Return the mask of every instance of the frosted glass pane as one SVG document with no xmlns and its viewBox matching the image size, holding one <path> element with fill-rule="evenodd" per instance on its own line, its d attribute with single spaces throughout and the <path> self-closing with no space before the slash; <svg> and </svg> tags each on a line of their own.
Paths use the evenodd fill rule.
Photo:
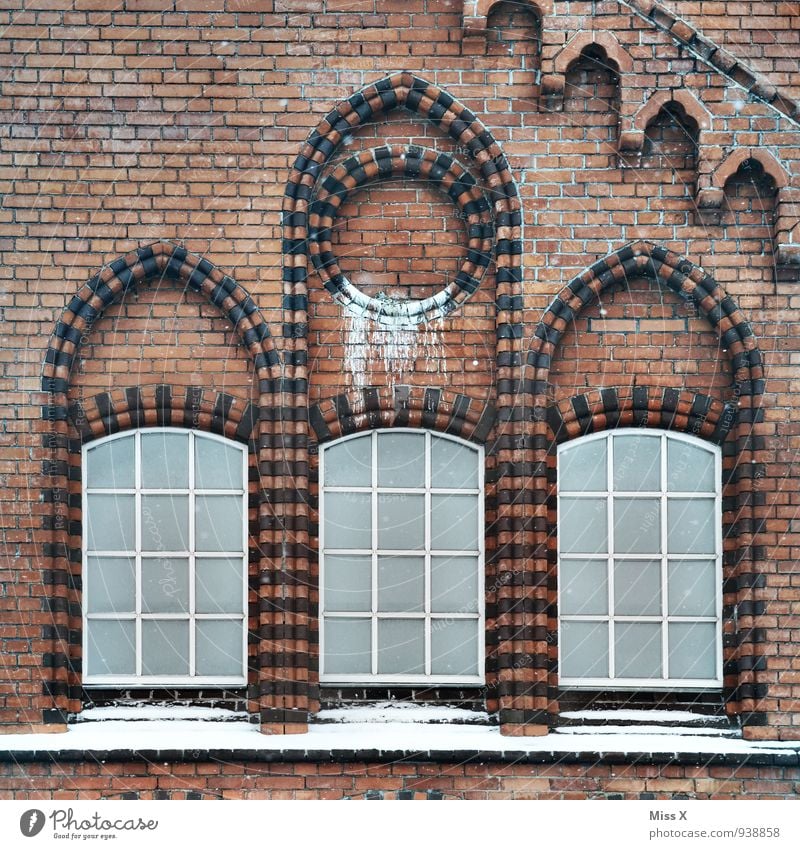
<svg viewBox="0 0 800 849">
<path fill-rule="evenodd" d="M 431 672 L 435 675 L 454 675 L 473 676 L 478 674 L 478 620 L 473 620 L 433 619 L 431 625 Z"/>
<path fill-rule="evenodd" d="M 163 620 L 142 620 L 142 674 L 147 675 L 189 675 L 189 621 Z"/>
<path fill-rule="evenodd" d="M 668 552 L 672 554 L 686 553 L 701 554 L 715 554 L 715 499 L 688 498 L 690 499 L 668 499 Z"/>
<path fill-rule="evenodd" d="M 607 614 L 608 608 L 607 561 L 594 561 L 561 559 L 559 573 L 560 597 L 560 613 L 565 614 Z"/>
<path fill-rule="evenodd" d="M 134 519 L 135 499 L 134 495 L 123 495 L 89 494 L 87 498 L 87 530 L 89 550 L 114 550 L 118 551 L 133 550 L 135 546 L 135 526 Z"/>
<path fill-rule="evenodd" d="M 431 558 L 431 611 L 436 612 L 478 612 L 479 592 L 478 558 L 463 556 L 440 556 Z"/>
<path fill-rule="evenodd" d="M 92 613 L 131 612 L 135 611 L 135 558 L 103 558 L 89 557 L 84 599 L 88 599 L 88 612 Z"/>
<path fill-rule="evenodd" d="M 197 558 L 195 568 L 195 601 L 196 611 L 200 613 L 244 613 L 243 590 L 243 578 L 245 571 L 245 566 L 241 558 Z"/>
<path fill-rule="evenodd" d="M 715 562 L 711 560 L 695 561 L 676 561 L 670 560 L 668 566 L 669 615 L 698 616 L 715 616 L 717 591 Z"/>
<path fill-rule="evenodd" d="M 395 620 L 388 619 L 378 621 L 378 674 L 423 674 L 425 670 L 424 627 L 424 620 L 399 619 Z"/>
<path fill-rule="evenodd" d="M 470 489 L 478 489 L 478 466 L 479 454 L 475 450 L 443 438 L 431 436 L 431 486 L 435 488 Z"/>
<path fill-rule="evenodd" d="M 669 641 L 669 673 L 671 678 L 698 679 L 716 679 L 716 630 L 718 626 L 714 623 L 670 623 L 668 627 Z"/>
<path fill-rule="evenodd" d="M 133 488 L 135 484 L 134 445 L 134 436 L 127 436 L 91 447 L 87 451 L 86 483 L 88 487 L 97 488 Z"/>
<path fill-rule="evenodd" d="M 324 486 L 352 486 L 367 487 L 371 486 L 371 435 L 366 435 L 335 444 L 324 448 Z"/>
<path fill-rule="evenodd" d="M 326 610 L 343 612 L 354 611 L 371 611 L 371 556 L 326 554 L 324 558 L 324 605 Z"/>
<path fill-rule="evenodd" d="M 424 504 L 425 500 L 423 495 L 390 494 L 378 494 L 378 547 L 382 549 L 419 549 L 424 547 Z"/>
<path fill-rule="evenodd" d="M 151 558 L 143 557 L 141 565 L 142 613 L 174 613 L 187 612 L 189 608 L 189 558 L 169 558 L 165 557 Z"/>
<path fill-rule="evenodd" d="M 202 489 L 221 489 L 244 490 L 243 451 L 239 447 L 206 438 L 198 437 L 195 441 L 195 487 Z"/>
<path fill-rule="evenodd" d="M 189 485 L 188 462 L 188 449 L 189 437 L 188 433 L 175 433 L 155 432 L 141 434 L 141 464 L 142 486 L 146 488 L 164 489 L 177 488 L 187 489 Z"/>
<path fill-rule="evenodd" d="M 195 652 L 196 674 L 207 676 L 243 676 L 242 656 L 243 646 L 243 625 L 241 621 L 231 621 L 197 620 L 196 625 L 196 641 Z"/>
<path fill-rule="evenodd" d="M 613 436 L 613 486 L 616 491 L 660 491 L 660 438 L 656 436 L 634 435 Z"/>
<path fill-rule="evenodd" d="M 244 507 L 242 495 L 229 495 L 215 496 L 197 495 L 195 502 L 195 546 L 197 551 L 227 551 L 234 552 L 243 550 L 243 517 Z"/>
<path fill-rule="evenodd" d="M 606 553 L 608 544 L 607 519 L 607 503 L 605 498 L 597 498 L 575 499 L 563 496 L 559 503 L 559 520 L 558 525 L 559 543 L 561 551 L 567 553 Z"/>
<path fill-rule="evenodd" d="M 659 499 L 618 497 L 614 499 L 614 549 L 616 553 L 625 554 L 641 553 L 658 554 L 661 550 L 661 508 Z"/>
<path fill-rule="evenodd" d="M 662 678 L 661 624 L 656 623 L 634 623 L 616 622 L 615 627 L 615 678 Z"/>
<path fill-rule="evenodd" d="M 378 485 L 382 487 L 423 487 L 425 482 L 425 438 L 423 434 L 417 434 L 384 432 L 377 435 Z"/>
<path fill-rule="evenodd" d="M 560 452 L 558 459 L 558 476 L 560 492 L 606 491 L 607 487 L 607 446 L 605 440 L 594 440 L 588 442 L 578 443 L 571 445 Z"/>
<path fill-rule="evenodd" d="M 677 440 L 668 440 L 668 464 L 667 469 L 668 489 L 677 492 L 715 492 L 715 455 L 709 450 Z"/>
<path fill-rule="evenodd" d="M 187 550 L 189 545 L 188 520 L 189 500 L 188 496 L 150 495 L 142 495 L 141 502 L 142 513 L 141 520 L 141 528 L 142 550 L 153 552 Z"/>
<path fill-rule="evenodd" d="M 661 562 L 650 560 L 616 560 L 614 567 L 614 610 L 616 615 L 662 615 L 661 593 Z"/>
<path fill-rule="evenodd" d="M 444 495 L 431 495 L 431 548 L 441 550 L 457 550 L 462 551 L 478 549 L 478 496 Z"/>
<path fill-rule="evenodd" d="M 87 621 L 88 635 L 88 648 L 87 673 L 91 675 L 105 675 L 109 674 L 132 675 L 136 673 L 135 648 L 135 624 L 133 620 L 118 621 L 108 620 L 91 620 Z"/>
<path fill-rule="evenodd" d="M 369 674 L 371 670 L 371 622 L 369 618 L 362 619 L 330 618 L 325 617 L 324 622 L 324 670 L 326 674 Z"/>
<path fill-rule="evenodd" d="M 371 497 L 369 493 L 348 493 L 330 492 L 324 494 L 324 541 L 325 549 L 370 549 L 372 545 L 371 518 Z"/>
<path fill-rule="evenodd" d="M 561 646 L 560 677 L 565 678 L 598 677 L 607 679 L 609 658 L 608 643 L 608 624 L 604 622 L 586 622 L 562 621 L 560 634 Z"/>
<path fill-rule="evenodd" d="M 378 561 L 378 610 L 382 612 L 420 612 L 424 610 L 424 557 L 391 557 L 379 556 Z"/>
</svg>

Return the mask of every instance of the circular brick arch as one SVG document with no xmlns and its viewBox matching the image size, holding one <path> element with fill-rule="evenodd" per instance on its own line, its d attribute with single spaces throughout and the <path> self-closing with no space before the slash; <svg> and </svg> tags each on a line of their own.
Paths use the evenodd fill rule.
<svg viewBox="0 0 800 849">
<path fill-rule="evenodd" d="M 488 202 L 472 176 L 449 155 L 415 145 L 377 147 L 347 159 L 326 177 L 310 207 L 309 251 L 313 264 L 325 287 L 348 312 L 360 316 L 368 316 L 378 323 L 394 326 L 411 326 L 447 315 L 476 290 L 489 265 L 493 243 L 493 226 Z M 368 297 L 345 277 L 333 252 L 331 241 L 335 218 L 351 192 L 374 181 L 392 177 L 424 178 L 441 187 L 457 207 L 466 220 L 468 237 L 467 256 L 455 280 L 435 295 L 424 299 L 404 301 Z"/>
<path fill-rule="evenodd" d="M 439 88 L 409 72 L 400 72 L 361 90 L 339 104 L 309 136 L 294 164 L 286 189 L 283 206 L 284 242 L 284 337 L 305 341 L 307 331 L 310 207 L 317 184 L 327 164 L 344 139 L 361 125 L 394 109 L 403 107 L 426 118 L 448 135 L 473 159 L 480 172 L 492 205 L 497 236 L 495 251 L 499 338 L 512 338 L 521 316 L 509 316 L 508 311 L 521 312 L 521 205 L 516 186 L 507 161 L 496 140 L 475 114 Z"/>
<path fill-rule="evenodd" d="M 625 280 L 644 277 L 666 287 L 685 299 L 691 299 L 719 337 L 730 358 L 737 397 L 741 401 L 746 398 L 763 394 L 763 366 L 760 352 L 752 330 L 735 302 L 710 275 L 688 260 L 662 247 L 645 242 L 639 242 L 627 246 L 597 262 L 569 283 L 553 300 L 536 328 L 527 357 L 529 376 L 526 386 L 534 398 L 534 405 L 547 405 L 549 375 L 553 357 L 568 325 L 607 288 Z"/>
</svg>

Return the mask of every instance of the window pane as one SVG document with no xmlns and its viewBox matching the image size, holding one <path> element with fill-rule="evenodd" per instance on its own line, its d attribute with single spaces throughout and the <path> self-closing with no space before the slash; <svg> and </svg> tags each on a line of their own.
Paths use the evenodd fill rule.
<svg viewBox="0 0 800 849">
<path fill-rule="evenodd" d="M 409 619 L 387 619 L 378 621 L 378 674 L 421 674 L 425 673 L 424 621 Z"/>
<path fill-rule="evenodd" d="M 561 656 L 560 675 L 567 678 L 592 677 L 607 678 L 609 673 L 608 664 L 609 657 L 608 646 L 608 624 L 604 622 L 587 622 L 561 621 Z"/>
<path fill-rule="evenodd" d="M 142 551 L 178 551 L 187 550 L 189 545 L 188 526 L 188 518 L 189 500 L 188 496 L 152 495 L 142 495 L 141 500 L 142 513 L 141 520 Z"/>
<path fill-rule="evenodd" d="M 686 553 L 703 554 L 715 554 L 715 500 L 710 498 L 690 498 L 688 499 L 668 499 L 668 552 L 672 554 Z"/>
<path fill-rule="evenodd" d="M 378 610 L 384 612 L 420 612 L 424 610 L 424 557 L 393 557 L 379 556 L 378 561 Z"/>
<path fill-rule="evenodd" d="M 189 562 L 187 558 L 159 558 L 142 558 L 141 568 L 142 612 L 149 613 L 177 613 L 189 611 Z"/>
<path fill-rule="evenodd" d="M 238 447 L 207 438 L 197 436 L 195 440 L 195 486 L 200 489 L 214 489 L 237 490 L 241 491 L 244 487 L 243 466 L 243 451 Z"/>
<path fill-rule="evenodd" d="M 372 595 L 371 590 L 371 557 L 355 555 L 333 555 L 327 554 L 324 558 L 324 604 L 326 610 L 343 612 L 354 611 L 370 611 Z"/>
<path fill-rule="evenodd" d="M 378 547 L 382 549 L 418 549 L 424 547 L 424 517 L 425 497 L 421 495 L 391 494 L 378 494 Z"/>
<path fill-rule="evenodd" d="M 431 611 L 436 612 L 477 612 L 479 595 L 478 582 L 478 558 L 461 556 L 440 556 L 431 558 Z"/>
<path fill-rule="evenodd" d="M 87 495 L 87 529 L 89 550 L 103 550 L 118 551 L 133 550 L 135 546 L 135 530 L 134 515 L 135 497 L 131 495 L 91 495 Z"/>
<path fill-rule="evenodd" d="M 189 622 L 184 620 L 143 620 L 142 625 L 142 675 L 189 675 Z"/>
<path fill-rule="evenodd" d="M 569 553 L 606 553 L 608 544 L 606 500 L 598 498 L 577 499 L 571 498 L 560 498 L 559 535 L 562 552 Z"/>
<path fill-rule="evenodd" d="M 652 560 L 616 560 L 614 566 L 614 578 L 615 614 L 620 615 L 654 615 L 658 616 L 662 614 L 661 591 L 661 562 Z"/>
<path fill-rule="evenodd" d="M 476 451 L 447 439 L 431 436 L 431 484 L 432 488 L 478 489 L 478 455 Z"/>
<path fill-rule="evenodd" d="M 240 495 L 227 495 L 215 496 L 197 495 L 195 501 L 195 527 L 196 547 L 197 551 L 241 551 L 243 547 L 242 537 L 243 531 L 243 501 Z"/>
<path fill-rule="evenodd" d="M 468 675 L 473 676 L 478 674 L 478 620 L 433 619 L 431 623 L 431 672 L 435 675 Z"/>
<path fill-rule="evenodd" d="M 242 661 L 243 625 L 241 621 L 235 620 L 216 621 L 212 620 L 197 620 L 196 625 L 196 674 L 212 676 L 239 676 L 243 674 Z"/>
<path fill-rule="evenodd" d="M 246 569 L 241 558 L 198 558 L 195 567 L 195 599 L 196 611 L 200 613 L 243 613 L 243 576 Z"/>
<path fill-rule="evenodd" d="M 136 672 L 135 653 L 135 620 L 116 621 L 112 620 L 95 620 L 89 619 L 86 624 L 88 631 L 88 674 L 93 675 L 118 674 L 132 675 Z"/>
<path fill-rule="evenodd" d="M 662 678 L 661 627 L 661 623 L 638 623 L 616 622 L 615 627 L 615 677 L 624 678 Z"/>
<path fill-rule="evenodd" d="M 614 466 L 613 471 L 613 486 L 616 491 L 660 491 L 660 436 L 621 435 L 613 437 Z"/>
<path fill-rule="evenodd" d="M 608 608 L 607 561 L 562 560 L 560 568 L 560 609 L 562 614 L 607 614 Z"/>
<path fill-rule="evenodd" d="M 356 486 L 367 487 L 371 486 L 371 435 L 366 435 L 324 448 L 324 486 Z"/>
<path fill-rule="evenodd" d="M 384 432 L 377 435 L 378 479 L 378 487 L 423 487 L 425 483 L 425 438 L 423 434 L 417 434 Z"/>
<path fill-rule="evenodd" d="M 119 558 L 104 557 L 106 558 L 89 557 L 86 584 L 86 597 L 88 601 L 88 612 L 92 613 L 131 612 L 135 611 L 135 561 L 133 557 Z"/>
<path fill-rule="evenodd" d="M 614 551 L 621 554 L 636 553 L 661 553 L 661 534 L 660 503 L 658 499 L 640 498 L 614 498 Z"/>
<path fill-rule="evenodd" d="M 371 497 L 369 493 L 329 493 L 324 494 L 324 544 L 326 549 L 370 549 L 372 545 Z"/>
<path fill-rule="evenodd" d="M 368 617 L 363 619 L 329 618 L 325 617 L 324 621 L 325 673 L 330 674 L 346 673 L 351 674 L 369 674 L 371 670 L 371 621 Z"/>
<path fill-rule="evenodd" d="M 711 679 L 716 677 L 716 630 L 718 626 L 714 623 L 670 623 L 668 627 L 669 639 L 669 675 L 674 678 L 703 679 Z"/>
<path fill-rule="evenodd" d="M 478 501 L 476 496 L 446 495 L 432 495 L 431 500 L 431 548 L 441 550 L 478 550 Z"/>
<path fill-rule="evenodd" d="M 134 436 L 129 436 L 115 439 L 89 448 L 87 454 L 86 485 L 91 488 L 133 488 L 135 484 L 134 447 Z"/>
<path fill-rule="evenodd" d="M 589 442 L 571 445 L 560 453 L 558 463 L 558 475 L 560 492 L 606 491 L 607 487 L 607 448 L 605 440 L 594 440 Z"/>
<path fill-rule="evenodd" d="M 667 471 L 668 487 L 671 491 L 680 492 L 715 492 L 715 457 L 712 451 L 671 438 L 668 442 L 668 462 Z"/>
<path fill-rule="evenodd" d="M 153 432 L 155 433 L 141 433 L 141 464 L 142 486 L 146 488 L 164 489 L 189 487 L 188 465 L 188 447 L 189 437 L 188 433 Z"/>
<path fill-rule="evenodd" d="M 698 616 L 716 616 L 716 565 L 713 560 L 693 561 L 680 561 L 670 560 L 668 568 L 668 581 L 669 611 L 670 615 Z"/>
</svg>

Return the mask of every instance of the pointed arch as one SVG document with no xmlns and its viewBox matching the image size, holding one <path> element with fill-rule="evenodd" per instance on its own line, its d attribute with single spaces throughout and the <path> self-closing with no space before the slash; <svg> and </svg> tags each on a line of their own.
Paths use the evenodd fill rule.
<svg viewBox="0 0 800 849">
<path fill-rule="evenodd" d="M 756 160 L 763 168 L 765 173 L 772 177 L 778 190 L 785 188 L 790 185 L 790 175 L 772 153 L 762 148 L 738 148 L 716 166 L 711 175 L 711 187 L 722 189 L 729 178 L 734 175 L 742 164 L 750 159 Z"/>
<path fill-rule="evenodd" d="M 637 242 L 626 246 L 596 263 L 570 282 L 551 303 L 536 328 L 527 358 L 527 366 L 535 372 L 532 394 L 542 402 L 546 397 L 552 357 L 567 327 L 581 311 L 611 285 L 633 277 L 645 277 L 670 289 L 681 297 L 693 300 L 704 317 L 715 330 L 729 354 L 739 397 L 760 395 L 763 390 L 763 370 L 761 356 L 752 330 L 736 304 L 713 278 L 687 259 L 664 248 L 647 242 Z"/>
<path fill-rule="evenodd" d="M 266 322 L 247 291 L 207 260 L 169 242 L 158 242 L 138 249 L 109 263 L 74 295 L 56 324 L 47 349 L 42 371 L 43 391 L 53 393 L 67 392 L 70 373 L 83 338 L 105 311 L 131 288 L 153 276 L 164 275 L 183 281 L 188 288 L 203 295 L 229 319 L 242 344 L 250 354 L 259 379 L 277 377 L 278 357 Z"/>
<path fill-rule="evenodd" d="M 578 59 L 586 48 L 594 46 L 602 47 L 608 59 L 615 63 L 619 73 L 630 73 L 633 68 L 633 61 L 630 55 L 610 31 L 585 31 L 577 34 L 563 47 L 553 59 L 553 72 L 564 76 L 572 63 Z"/>
</svg>

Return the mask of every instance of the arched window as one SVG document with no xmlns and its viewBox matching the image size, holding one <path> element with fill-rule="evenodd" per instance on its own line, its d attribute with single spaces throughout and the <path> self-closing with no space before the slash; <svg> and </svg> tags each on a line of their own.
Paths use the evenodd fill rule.
<svg viewBox="0 0 800 849">
<path fill-rule="evenodd" d="M 333 683 L 398 683 L 483 684 L 484 637 L 483 632 L 483 453 L 480 447 L 448 436 L 416 430 L 392 429 L 349 436 L 323 447 L 321 459 L 320 536 L 321 681 Z"/>
<path fill-rule="evenodd" d="M 569 441 L 558 448 L 559 676 L 561 685 L 574 687 L 693 689 L 721 686 L 721 477 L 719 448 L 689 435 L 640 429 L 621 429 Z"/>
<path fill-rule="evenodd" d="M 83 449 L 84 488 L 83 493 L 83 648 L 85 685 L 240 685 L 246 682 L 247 514 L 247 458 L 245 445 L 206 433 L 170 428 L 153 428 L 119 434 L 87 444 Z"/>
</svg>

